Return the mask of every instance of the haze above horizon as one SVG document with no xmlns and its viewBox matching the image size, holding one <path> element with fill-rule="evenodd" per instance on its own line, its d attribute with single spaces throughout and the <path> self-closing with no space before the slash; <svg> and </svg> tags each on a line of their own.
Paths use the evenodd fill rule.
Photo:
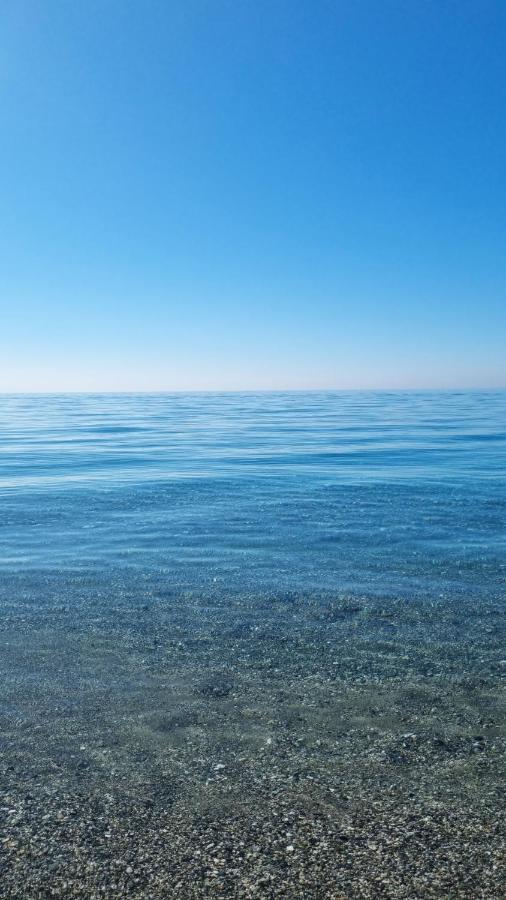
<svg viewBox="0 0 506 900">
<path fill-rule="evenodd" d="M 334 389 L 493 388 L 506 386 L 505 220 L 506 92 L 506 6 L 498 0 L 453 3 L 341 2 L 190 0 L 70 4 L 60 0 L 19 0 L 5 3 L 0 14 L 0 105 L 4 130 L 0 146 L 1 264 L 0 392 Z"/>
</svg>

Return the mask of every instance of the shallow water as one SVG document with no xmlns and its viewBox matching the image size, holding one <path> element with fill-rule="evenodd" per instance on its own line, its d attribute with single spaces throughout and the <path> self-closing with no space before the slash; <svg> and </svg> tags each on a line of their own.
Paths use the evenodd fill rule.
<svg viewBox="0 0 506 900">
<path fill-rule="evenodd" d="M 506 392 L 349 393 L 4 396 L 0 400 L 0 602 L 2 755 L 0 777 L 5 835 L 0 862 L 4 896 L 167 896 L 227 896 L 345 897 L 500 896 L 498 863 L 504 740 L 504 640 Z M 413 835 L 401 848 L 398 833 Z"/>
</svg>

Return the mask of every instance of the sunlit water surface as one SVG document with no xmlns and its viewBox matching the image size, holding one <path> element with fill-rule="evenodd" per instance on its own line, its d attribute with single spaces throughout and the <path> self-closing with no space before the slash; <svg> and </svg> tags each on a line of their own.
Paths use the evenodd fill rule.
<svg viewBox="0 0 506 900">
<path fill-rule="evenodd" d="M 357 393 L 13 396 L 1 398 L 0 411 L 1 562 L 5 573 L 43 570 L 61 573 L 131 570 L 144 573 L 162 571 L 168 578 L 194 586 L 218 582 L 227 587 L 319 588 L 392 594 L 436 596 L 497 596 L 504 574 L 504 537 L 506 437 L 506 393 Z"/>
<path fill-rule="evenodd" d="M 0 400 L 0 579 L 2 764 L 0 768 L 8 857 L 0 866 L 8 896 L 126 896 L 165 896 L 176 869 L 182 877 L 177 896 L 213 896 L 335 896 L 325 884 L 342 884 L 343 897 L 379 897 L 369 865 L 389 872 L 401 891 L 384 896 L 496 896 L 495 841 L 504 728 L 499 687 L 504 670 L 506 392 L 377 393 L 311 393 L 2 396 Z M 385 860 L 339 855 L 345 829 L 366 846 L 366 829 L 385 835 Z M 229 855 L 251 845 L 225 874 L 213 855 L 214 827 L 229 837 Z M 452 893 L 447 871 L 453 852 L 457 869 L 469 867 L 469 892 Z M 413 852 L 436 893 L 426 893 L 402 867 Z M 397 854 L 389 828 L 412 836 L 413 846 Z M 442 834 L 440 859 L 426 833 L 431 817 Z M 48 874 L 47 847 L 54 840 L 61 850 Z M 170 844 L 173 874 L 160 862 Z M 293 857 L 287 870 L 284 847 L 289 840 Z M 62 837 L 59 822 L 73 822 Z"/>
</svg>

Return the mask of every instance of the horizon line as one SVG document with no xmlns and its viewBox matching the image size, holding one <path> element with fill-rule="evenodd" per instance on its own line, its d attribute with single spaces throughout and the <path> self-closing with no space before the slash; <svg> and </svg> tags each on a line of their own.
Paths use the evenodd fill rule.
<svg viewBox="0 0 506 900">
<path fill-rule="evenodd" d="M 500 392 L 506 391 L 506 384 L 491 386 L 431 386 L 403 387 L 386 386 L 382 387 L 345 387 L 277 388 L 199 388 L 127 389 L 30 390 L 0 390 L 0 396 L 58 396 L 103 395 L 118 395 L 139 394 L 143 395 L 204 394 L 264 394 L 283 393 L 287 394 L 310 393 L 384 393 L 388 392 L 405 393 L 431 392 L 436 393 L 465 392 L 479 392 L 483 391 Z"/>
</svg>

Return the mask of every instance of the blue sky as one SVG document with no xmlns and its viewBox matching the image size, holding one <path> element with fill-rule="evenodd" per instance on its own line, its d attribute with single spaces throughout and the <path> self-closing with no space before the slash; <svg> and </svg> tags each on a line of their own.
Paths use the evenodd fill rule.
<svg viewBox="0 0 506 900">
<path fill-rule="evenodd" d="M 0 13 L 0 305 L 0 390 L 124 390 L 506 386 L 506 212 L 506 4 L 500 0 L 373 0 L 85 0 L 3 0 Z"/>
</svg>

